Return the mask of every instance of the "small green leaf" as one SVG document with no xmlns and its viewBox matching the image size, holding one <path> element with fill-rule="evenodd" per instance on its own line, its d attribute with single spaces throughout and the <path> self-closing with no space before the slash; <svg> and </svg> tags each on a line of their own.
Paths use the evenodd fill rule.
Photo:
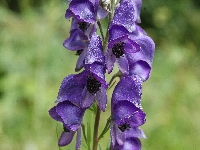
<svg viewBox="0 0 200 150">
<path fill-rule="evenodd" d="M 110 124 L 111 118 L 110 116 L 107 120 L 107 122 L 103 130 L 98 139 L 100 140 L 102 137 L 103 139 L 103 137 L 110 128 Z"/>
</svg>

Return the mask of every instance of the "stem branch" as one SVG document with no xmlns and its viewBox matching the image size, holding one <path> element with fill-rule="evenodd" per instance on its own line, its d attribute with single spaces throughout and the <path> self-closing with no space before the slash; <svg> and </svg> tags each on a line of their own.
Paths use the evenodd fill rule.
<svg viewBox="0 0 200 150">
<path fill-rule="evenodd" d="M 97 106 L 97 110 L 95 120 L 94 128 L 93 141 L 93 149 L 91 150 L 97 150 L 98 146 L 99 139 L 98 138 L 98 132 L 100 117 L 101 111 L 98 105 Z"/>
</svg>

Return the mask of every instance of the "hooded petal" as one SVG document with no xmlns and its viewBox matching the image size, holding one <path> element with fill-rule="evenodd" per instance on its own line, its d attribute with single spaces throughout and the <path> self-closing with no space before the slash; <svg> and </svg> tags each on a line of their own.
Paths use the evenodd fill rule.
<svg viewBox="0 0 200 150">
<path fill-rule="evenodd" d="M 99 106 L 102 111 L 106 111 L 105 110 L 107 103 L 107 99 L 106 90 L 102 85 L 100 91 L 99 90 L 96 94 L 96 98 Z"/>
<path fill-rule="evenodd" d="M 90 23 L 94 23 L 96 19 L 95 9 L 94 8 L 93 3 L 90 2 L 92 1 L 86 0 L 75 0 L 71 1 L 71 2 L 68 9 L 71 10 L 72 13 L 80 20 Z"/>
<path fill-rule="evenodd" d="M 61 84 L 58 95 L 57 100 L 57 102 L 62 102 L 68 100 L 78 105 L 80 105 L 81 95 L 83 89 L 85 85 L 80 83 L 79 81 L 85 80 L 84 76 L 81 75 L 84 73 L 81 73 L 77 75 L 70 75 L 64 78 L 64 79 Z M 80 80 L 75 80 L 78 78 Z"/>
<path fill-rule="evenodd" d="M 84 110 L 80 108 L 68 101 L 63 101 L 65 102 L 58 103 L 57 107 L 56 108 L 57 113 L 59 114 L 63 121 L 63 122 L 68 129 L 74 131 L 78 129 L 81 125 L 82 118 L 84 114 Z"/>
<path fill-rule="evenodd" d="M 87 54 L 85 60 L 85 64 L 91 64 L 95 62 L 102 63 L 100 64 L 105 64 L 105 59 L 103 53 L 103 48 L 101 39 L 98 35 L 94 34 L 93 34 L 90 40 L 90 42 L 88 48 Z"/>
<path fill-rule="evenodd" d="M 65 132 L 64 130 L 61 134 L 60 139 L 59 137 L 58 145 L 61 146 L 65 146 L 71 143 L 72 140 L 75 133 L 75 131 Z"/>
<path fill-rule="evenodd" d="M 117 8 L 116 8 L 113 19 L 111 25 L 112 26 L 113 24 L 116 25 L 122 26 L 126 28 L 129 32 L 133 32 L 136 28 L 135 22 L 136 22 L 138 16 L 137 15 L 135 2 L 132 1 L 134 0 L 127 1 L 129 0 L 125 0 L 121 2 L 119 7 Z"/>
<path fill-rule="evenodd" d="M 140 78 L 136 76 L 123 76 L 125 77 L 121 77 L 120 81 L 118 83 L 115 88 L 113 92 L 112 99 L 112 106 L 120 101 L 122 101 L 126 100 L 132 102 L 136 107 L 140 108 L 141 107 L 140 100 L 141 102 L 142 86 L 142 82 Z"/>
</svg>

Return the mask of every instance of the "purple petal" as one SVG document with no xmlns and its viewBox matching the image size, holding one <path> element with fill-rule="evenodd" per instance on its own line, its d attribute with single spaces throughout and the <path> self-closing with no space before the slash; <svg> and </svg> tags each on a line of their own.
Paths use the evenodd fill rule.
<svg viewBox="0 0 200 150">
<path fill-rule="evenodd" d="M 155 45 L 153 41 L 150 37 L 142 35 L 140 38 L 139 36 L 137 40 L 136 38 L 135 40 L 140 47 L 140 51 L 136 53 L 128 55 L 127 56 L 130 66 L 130 74 L 135 74 L 139 75 L 142 79 L 143 81 L 148 80 L 151 69 L 154 53 L 155 49 Z"/>
<path fill-rule="evenodd" d="M 139 108 L 141 107 L 140 100 L 141 102 L 142 86 L 142 82 L 140 78 L 136 76 L 124 76 L 126 77 L 121 77 L 121 79 L 116 86 L 113 92 L 112 98 L 112 102 L 111 100 L 113 106 L 120 101 L 122 101 L 126 100 L 131 102 L 134 103 L 135 106 Z"/>
<path fill-rule="evenodd" d="M 82 93 L 81 98 L 82 98 L 81 103 L 81 108 L 87 109 L 88 108 L 92 105 L 95 99 L 94 100 L 94 95 L 90 94 L 87 89 L 87 87 L 85 87 Z"/>
<path fill-rule="evenodd" d="M 49 114 L 54 120 L 62 122 L 62 120 L 58 113 L 56 111 L 56 106 L 55 106 L 49 110 Z"/>
<path fill-rule="evenodd" d="M 81 141 L 81 128 L 78 128 L 77 132 L 76 143 L 76 150 L 79 150 L 80 149 Z"/>
<path fill-rule="evenodd" d="M 102 20 L 103 19 L 108 15 L 108 11 L 107 11 L 100 6 L 98 8 L 97 15 L 98 19 Z"/>
<path fill-rule="evenodd" d="M 141 150 L 141 143 L 139 139 L 137 138 L 130 138 L 126 139 L 126 140 L 123 146 L 117 147 L 119 148 L 115 150 Z"/>
<path fill-rule="evenodd" d="M 138 110 L 138 111 L 129 118 L 128 117 L 129 121 L 129 124 L 133 127 L 137 127 L 143 125 L 146 121 L 146 117 L 145 119 L 146 115 L 142 110 Z"/>
<path fill-rule="evenodd" d="M 145 134 L 144 134 L 143 130 L 137 127 L 133 127 L 128 130 L 124 131 L 126 135 L 126 138 L 134 137 L 139 138 L 146 138 Z"/>
<path fill-rule="evenodd" d="M 58 145 L 61 146 L 65 146 L 71 143 L 72 140 L 75 133 L 75 131 L 65 132 L 64 130 L 61 134 L 60 138 L 59 139 Z"/>
<path fill-rule="evenodd" d="M 111 147 L 113 148 L 116 144 L 117 141 L 116 140 L 117 129 L 115 124 L 112 120 L 111 122 L 110 125 L 110 129 L 111 143 Z"/>
<path fill-rule="evenodd" d="M 101 90 L 96 93 L 96 98 L 99 106 L 102 111 L 106 111 L 105 110 L 107 104 L 107 100 L 106 89 L 105 88 L 101 86 Z"/>
<path fill-rule="evenodd" d="M 72 11 L 68 9 L 67 9 L 65 14 L 65 18 L 68 19 L 72 17 L 73 15 Z"/>
<path fill-rule="evenodd" d="M 151 69 L 150 65 L 146 62 L 141 60 L 142 61 L 138 61 L 132 64 L 130 64 L 130 74 L 133 75 L 137 75 L 141 78 L 143 82 L 147 80 L 149 77 Z"/>
<path fill-rule="evenodd" d="M 70 75 L 64 78 L 64 79 L 61 84 L 58 95 L 57 100 L 57 102 L 61 102 L 69 100 L 70 101 L 78 105 L 80 105 L 81 95 L 83 89 L 85 85 L 80 83 L 80 82 L 76 80 L 78 77 L 82 79 L 79 80 L 85 80 L 85 78 L 81 76 L 83 74 L 80 74 L 76 75 Z M 75 80 L 74 78 L 75 76 Z"/>
<path fill-rule="evenodd" d="M 86 67 L 86 68 L 90 68 L 87 70 L 91 71 L 89 72 L 92 73 L 93 76 L 106 88 L 108 87 L 108 85 L 105 80 L 105 67 L 106 66 L 95 63 L 93 63 L 93 64 Z"/>
<path fill-rule="evenodd" d="M 78 50 L 84 49 L 88 44 L 86 41 L 89 39 L 87 37 L 82 31 L 78 30 L 73 30 L 71 33 L 69 38 L 64 41 L 63 46 L 68 49 L 73 51 Z"/>
<path fill-rule="evenodd" d="M 126 57 L 126 55 L 121 56 L 120 58 L 116 59 L 116 62 L 120 71 L 123 73 L 121 74 L 128 75 L 129 73 L 129 66 L 128 61 Z"/>
<path fill-rule="evenodd" d="M 80 55 L 77 61 L 75 71 L 77 72 L 81 70 L 84 66 L 84 62 L 87 52 L 85 48 Z"/>
<path fill-rule="evenodd" d="M 112 24 L 113 24 L 125 27 L 129 32 L 133 32 L 136 28 L 135 21 L 137 20 L 136 7 L 134 2 L 130 0 L 131 1 L 123 1 L 121 2 L 119 7 L 115 10 L 114 17 L 113 16 Z"/>
<path fill-rule="evenodd" d="M 70 3 L 69 8 L 74 14 L 78 19 L 89 23 L 94 23 L 96 19 L 94 7 L 92 3 L 88 0 L 74 0 Z"/>
<path fill-rule="evenodd" d="M 95 34 L 91 37 L 90 42 L 88 48 L 87 54 L 85 60 L 85 64 L 91 64 L 95 62 L 101 63 L 103 64 L 105 63 L 105 59 L 103 53 L 103 48 L 101 38 L 97 35 Z"/>
<path fill-rule="evenodd" d="M 112 49 L 108 49 L 106 53 L 106 58 L 105 56 L 106 60 L 106 67 L 108 71 L 109 75 L 112 71 L 114 66 L 114 63 L 116 59 L 115 55 L 112 53 Z"/>
<path fill-rule="evenodd" d="M 122 125 L 128 122 L 129 120 L 130 122 L 130 117 L 134 116 L 132 117 L 136 116 L 135 115 L 139 110 L 139 108 L 138 108 L 132 103 L 126 100 L 122 101 L 120 101 L 113 106 L 112 104 L 112 118 L 117 125 Z M 131 119 L 134 121 L 136 120 L 133 120 L 134 118 Z"/>
<path fill-rule="evenodd" d="M 128 35 L 129 32 L 122 26 L 114 25 L 112 25 L 109 29 L 109 42 L 113 40 L 115 40 L 123 37 Z"/>
<path fill-rule="evenodd" d="M 58 103 L 57 107 L 56 108 L 57 113 L 60 115 L 63 121 L 63 122 L 68 129 L 74 131 L 78 129 L 81 125 L 82 118 L 84 114 L 84 111 L 75 105 L 68 101 L 66 101 L 64 102 Z"/>
</svg>

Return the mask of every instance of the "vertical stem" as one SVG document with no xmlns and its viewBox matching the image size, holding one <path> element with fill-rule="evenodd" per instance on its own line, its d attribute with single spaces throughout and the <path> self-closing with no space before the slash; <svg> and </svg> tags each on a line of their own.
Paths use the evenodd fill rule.
<svg viewBox="0 0 200 150">
<path fill-rule="evenodd" d="M 94 127 L 93 142 L 93 149 L 91 150 L 97 150 L 98 146 L 98 141 L 99 143 L 98 136 L 98 130 L 99 126 L 100 116 L 101 111 L 98 105 L 97 104 L 97 109 L 96 114 Z"/>
</svg>

